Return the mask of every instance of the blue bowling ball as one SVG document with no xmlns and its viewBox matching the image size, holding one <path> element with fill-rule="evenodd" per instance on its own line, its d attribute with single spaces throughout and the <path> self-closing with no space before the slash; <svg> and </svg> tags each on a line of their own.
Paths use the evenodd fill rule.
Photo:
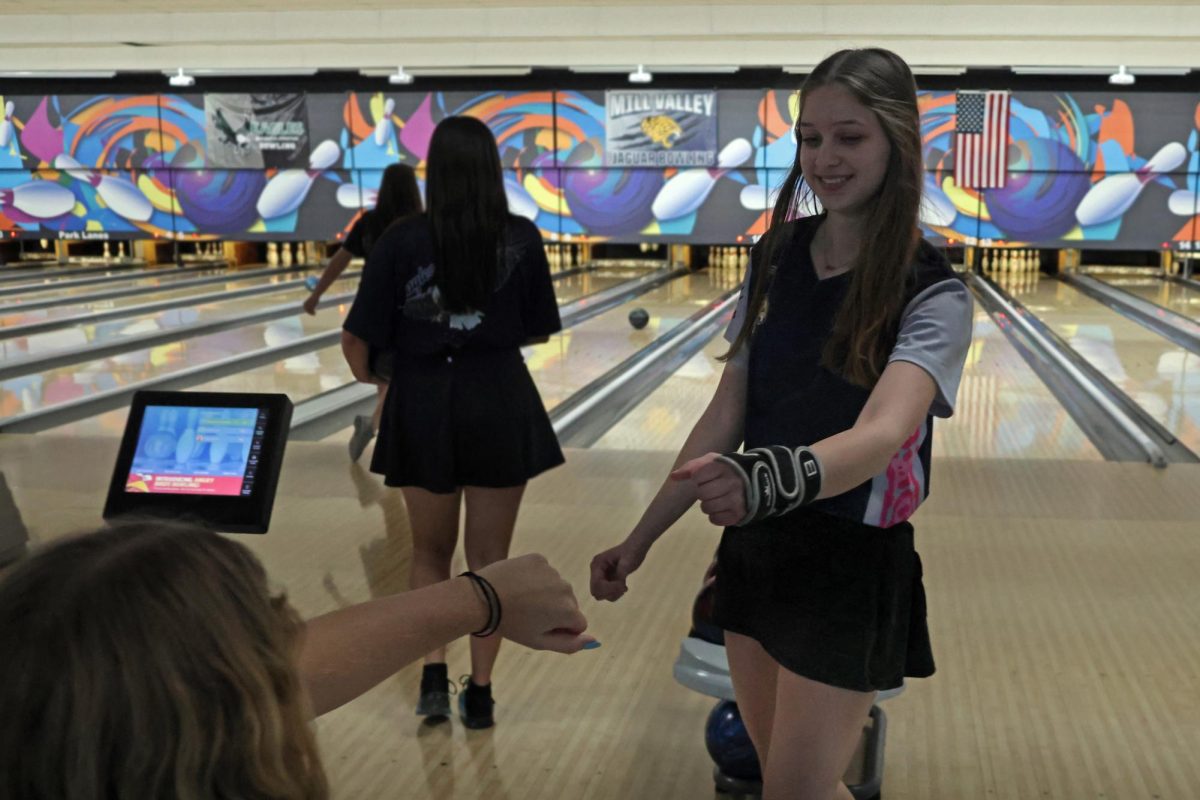
<svg viewBox="0 0 1200 800">
<path fill-rule="evenodd" d="M 306 278 L 305 283 L 306 288 L 311 291 L 315 290 L 319 282 L 317 276 L 310 276 Z"/>
<path fill-rule="evenodd" d="M 726 777 L 754 781 L 761 780 L 761 768 L 753 745 L 741 717 L 736 702 L 722 699 L 711 711 L 706 722 L 705 733 L 706 747 L 715 764 Z"/>
</svg>

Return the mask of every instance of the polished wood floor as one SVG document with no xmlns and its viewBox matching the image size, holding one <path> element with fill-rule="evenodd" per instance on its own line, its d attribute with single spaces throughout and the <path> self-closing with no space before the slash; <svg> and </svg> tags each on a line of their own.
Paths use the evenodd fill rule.
<svg viewBox="0 0 1200 800">
<path fill-rule="evenodd" d="M 1200 467 L 1174 465 L 1168 469 L 1078 460 L 980 460 L 947 457 L 935 466 L 932 498 L 917 515 L 918 543 L 924 558 L 938 673 L 885 704 L 889 718 L 884 795 L 888 800 L 950 799 L 1195 800 L 1200 788 Z M 703 569 L 715 548 L 717 532 L 694 512 L 660 543 L 619 605 L 583 604 L 603 648 L 568 658 L 505 646 L 495 678 L 499 725 L 490 732 L 466 732 L 458 722 L 425 728 L 412 713 L 419 667 L 408 668 L 367 695 L 316 722 L 326 766 L 338 798 L 614 798 L 713 798 L 702 728 L 712 701 L 674 684 L 671 669 Z M 344 445 L 295 443 L 290 446 L 271 534 L 239 537 L 262 558 L 272 576 L 306 616 L 404 588 L 410 552 L 402 501 L 364 470 L 347 464 Z M 625 535 L 672 459 L 666 451 L 613 450 L 569 451 L 567 465 L 532 483 L 519 523 L 515 550 L 544 552 L 584 595 L 590 555 Z M 0 437 L 0 465 L 36 543 L 97 524 L 116 440 L 41 435 Z M 467 671 L 466 647 L 459 642 L 449 654 L 453 674 Z"/>
</svg>

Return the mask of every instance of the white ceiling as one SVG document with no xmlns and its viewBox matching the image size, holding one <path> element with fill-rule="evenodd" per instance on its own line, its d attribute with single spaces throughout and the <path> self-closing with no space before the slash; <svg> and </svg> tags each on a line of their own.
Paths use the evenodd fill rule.
<svg viewBox="0 0 1200 800">
<path fill-rule="evenodd" d="M 307 68 L 350 69 L 397 66 L 436 68 L 543 67 L 627 67 L 641 62 L 652 67 L 809 66 L 840 47 L 874 45 L 894 49 L 916 66 L 1063 66 L 1200 67 L 1200 4 L 1130 0 L 1109 6 L 1070 0 L 1047 2 L 899 2 L 854 3 L 754 0 L 587 3 L 574 0 L 485 0 L 473 3 L 408 0 L 288 0 L 186 0 L 186 13 L 172 0 L 0 0 L 0 70 L 152 70 L 184 68 Z"/>
</svg>

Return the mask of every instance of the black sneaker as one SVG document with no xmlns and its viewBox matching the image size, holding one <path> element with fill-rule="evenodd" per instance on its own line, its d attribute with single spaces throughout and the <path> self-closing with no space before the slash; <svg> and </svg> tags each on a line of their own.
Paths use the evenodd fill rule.
<svg viewBox="0 0 1200 800">
<path fill-rule="evenodd" d="M 356 463 L 375 434 L 373 427 L 373 418 L 368 415 L 359 415 L 354 418 L 353 433 L 348 446 L 351 461 Z"/>
<path fill-rule="evenodd" d="M 491 684 L 484 686 L 476 685 L 468 676 L 464 676 L 460 679 L 463 689 L 459 694 L 459 710 L 463 724 L 469 729 L 484 729 L 492 727 L 494 723 L 493 711 L 494 707 L 491 691 Z"/>
<path fill-rule="evenodd" d="M 420 688 L 420 695 L 416 710 L 417 715 L 428 717 L 432 719 L 448 718 L 450 714 L 450 703 L 449 699 L 451 687 L 448 677 L 447 667 L 445 663 L 425 664 L 423 671 Z"/>
</svg>

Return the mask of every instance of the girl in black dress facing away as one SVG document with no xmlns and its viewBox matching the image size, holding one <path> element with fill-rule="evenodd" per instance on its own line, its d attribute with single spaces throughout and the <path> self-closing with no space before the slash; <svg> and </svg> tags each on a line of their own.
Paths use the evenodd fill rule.
<svg viewBox="0 0 1200 800">
<path fill-rule="evenodd" d="M 754 248 L 741 302 L 726 337 L 733 343 L 716 393 L 680 453 L 673 473 L 623 543 L 594 557 L 591 590 L 598 599 L 617 600 L 652 545 L 697 499 L 713 524 L 725 526 L 717 559 L 714 618 L 723 630 L 738 705 L 763 766 L 764 799 L 843 800 L 852 796 L 841 781 L 877 692 L 933 673 L 920 564 L 908 518 L 928 493 L 933 416 L 950 416 L 971 335 L 972 306 L 969 294 L 941 254 L 919 236 L 922 166 L 916 87 L 908 65 L 888 50 L 838 51 L 814 69 L 801 91 L 797 159 L 780 191 L 768 233 Z"/>
<path fill-rule="evenodd" d="M 397 220 L 422 213 L 421 195 L 414 170 L 409 165 L 391 164 L 384 171 L 375 207 L 361 216 L 351 229 L 343 244 L 331 258 L 303 306 L 304 312 L 313 315 L 322 296 L 347 268 L 352 258 L 367 258 L 375 244 L 390 225 Z M 354 423 L 354 429 L 349 445 L 349 453 L 352 461 L 357 461 L 378 430 L 386 391 L 390 356 L 380 352 L 372 365 L 373 370 L 382 381 L 378 383 L 378 397 L 372 416 L 356 416 Z"/>
<path fill-rule="evenodd" d="M 405 494 L 414 548 L 410 585 L 415 589 L 448 579 L 458 537 L 460 508 L 465 506 L 464 541 L 467 564 L 472 571 L 506 557 L 527 479 L 564 462 L 546 411 L 518 350 L 522 345 L 545 341 L 562 327 L 540 233 L 530 221 L 509 214 L 496 142 L 487 126 L 471 117 L 453 117 L 442 121 L 433 133 L 427 163 L 426 214 L 390 226 L 368 257 L 359 292 L 343 328 L 343 350 L 357 380 L 378 383 L 368 366 L 371 349 L 393 350 L 394 362 L 371 469 Z M 471 640 L 472 670 L 459 697 L 464 724 L 479 728 L 492 726 L 491 674 L 500 643 L 493 637 Z M 433 718 L 449 714 L 449 687 L 444 647 L 427 655 L 417 712 Z"/>
</svg>

